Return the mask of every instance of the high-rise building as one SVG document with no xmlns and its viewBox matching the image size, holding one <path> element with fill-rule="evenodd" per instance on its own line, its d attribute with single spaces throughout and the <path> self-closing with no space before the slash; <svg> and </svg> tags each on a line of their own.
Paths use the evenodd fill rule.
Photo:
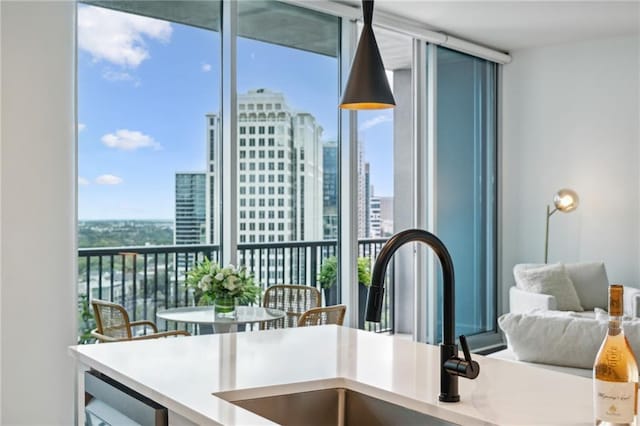
<svg viewBox="0 0 640 426">
<path fill-rule="evenodd" d="M 221 128 L 220 123 L 220 117 L 216 114 L 210 113 L 206 115 L 207 162 L 206 181 L 206 234 L 207 238 L 206 243 L 211 244 L 215 244 L 219 242 L 220 231 L 221 205 L 221 195 L 222 155 L 220 142 L 221 138 L 220 132 Z"/>
<path fill-rule="evenodd" d="M 338 235 L 338 151 L 336 141 L 326 142 L 323 146 L 323 239 L 336 239 Z"/>
<path fill-rule="evenodd" d="M 370 200 L 370 230 L 369 234 L 370 238 L 379 238 L 391 236 L 393 233 L 393 197 L 377 196 L 371 195 Z M 371 191 L 373 193 L 373 187 Z"/>
<path fill-rule="evenodd" d="M 372 186 L 370 182 L 370 163 L 366 162 L 364 164 L 364 173 L 363 177 L 364 181 L 364 197 L 363 204 L 365 211 L 364 210 L 365 224 L 365 233 L 364 238 L 370 238 L 371 236 L 370 232 L 371 226 L 371 199 L 373 191 Z"/>
<path fill-rule="evenodd" d="M 381 237 L 381 202 L 380 198 L 375 196 L 370 196 L 370 211 L 369 226 L 370 224 L 369 233 L 369 237 L 373 238 L 377 238 Z"/>
<path fill-rule="evenodd" d="M 295 192 L 296 218 L 297 227 L 296 241 L 322 240 L 323 235 L 323 146 L 321 141 L 323 129 L 316 121 L 314 116 L 305 112 L 292 113 L 293 141 L 294 148 L 297 159 L 294 165 L 295 169 L 294 176 L 296 180 L 295 187 L 297 191 Z"/>
<path fill-rule="evenodd" d="M 378 196 L 380 203 L 380 237 L 387 237 L 393 235 L 394 231 L 393 206 L 394 198 L 390 196 Z"/>
<path fill-rule="evenodd" d="M 204 172 L 187 172 L 183 173 L 176 173 L 175 178 L 175 214 L 174 237 L 174 244 L 178 245 L 185 244 L 197 244 L 206 242 L 206 176 Z"/>
<path fill-rule="evenodd" d="M 358 238 L 370 238 L 370 199 L 371 195 L 369 163 L 364 161 L 364 142 L 361 140 L 358 141 Z"/>
<path fill-rule="evenodd" d="M 304 240 L 320 240 L 323 236 L 323 148 L 321 142 L 322 128 L 311 114 L 295 111 L 289 107 L 283 94 L 263 89 L 257 89 L 238 95 L 238 144 L 238 243 L 278 242 Z M 207 119 L 207 148 L 208 168 L 207 172 L 208 233 L 212 241 L 216 241 L 220 205 L 218 180 L 221 173 L 219 119 L 216 114 L 208 114 Z"/>
</svg>

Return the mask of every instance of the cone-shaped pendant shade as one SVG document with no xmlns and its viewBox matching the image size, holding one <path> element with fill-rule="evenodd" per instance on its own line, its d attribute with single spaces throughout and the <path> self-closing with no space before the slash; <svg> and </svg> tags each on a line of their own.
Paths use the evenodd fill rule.
<svg viewBox="0 0 640 426">
<path fill-rule="evenodd" d="M 377 44 L 372 27 L 373 1 L 363 0 L 364 25 L 353 62 L 349 77 L 340 106 L 343 109 L 363 110 L 368 109 L 383 109 L 395 107 L 395 102 L 386 75 L 385 70 Z"/>
</svg>

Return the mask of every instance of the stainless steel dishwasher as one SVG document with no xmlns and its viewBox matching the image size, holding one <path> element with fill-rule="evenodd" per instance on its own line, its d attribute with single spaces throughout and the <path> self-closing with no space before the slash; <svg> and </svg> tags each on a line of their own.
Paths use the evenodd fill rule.
<svg viewBox="0 0 640 426">
<path fill-rule="evenodd" d="M 127 426 L 131 425 L 150 426 L 168 426 L 168 412 L 165 407 L 95 370 L 86 371 L 84 379 L 85 389 L 85 426 Z"/>
</svg>

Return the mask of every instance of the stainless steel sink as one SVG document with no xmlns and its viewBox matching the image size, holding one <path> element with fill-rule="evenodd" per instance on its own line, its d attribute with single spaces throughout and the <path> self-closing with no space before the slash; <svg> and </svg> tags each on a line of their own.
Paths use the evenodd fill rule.
<svg viewBox="0 0 640 426">
<path fill-rule="evenodd" d="M 329 389 L 240 400 L 231 400 L 230 402 L 255 413 L 279 424 L 300 426 L 333 425 L 341 426 L 362 425 L 372 426 L 381 425 L 422 425 L 445 426 L 456 425 L 428 415 L 354 391 L 342 388 Z"/>
</svg>

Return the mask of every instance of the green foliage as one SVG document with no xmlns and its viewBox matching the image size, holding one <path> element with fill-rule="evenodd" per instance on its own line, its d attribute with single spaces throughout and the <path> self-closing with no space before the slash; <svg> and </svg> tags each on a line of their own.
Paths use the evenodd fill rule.
<svg viewBox="0 0 640 426">
<path fill-rule="evenodd" d="M 370 264 L 371 260 L 369 257 L 359 257 L 357 261 L 358 265 L 358 282 L 368 287 L 372 286 L 371 285 L 371 268 Z"/>
<path fill-rule="evenodd" d="M 147 245 L 169 245 L 173 244 L 173 222 L 169 221 L 137 220 L 107 220 L 97 221 L 79 221 L 78 226 L 78 247 L 82 248 L 140 246 Z"/>
<path fill-rule="evenodd" d="M 337 259 L 334 255 L 330 257 L 326 258 L 321 267 L 320 272 L 318 276 L 318 280 L 321 284 L 321 288 L 329 288 L 333 286 L 336 282 L 337 278 L 337 270 L 338 266 L 337 263 Z"/>
<path fill-rule="evenodd" d="M 326 258 L 322 265 L 318 276 L 318 280 L 321 284 L 321 288 L 329 288 L 336 284 L 337 279 L 338 265 L 337 259 L 334 255 L 330 257 Z M 357 262 L 358 266 L 358 282 L 368 287 L 371 285 L 371 280 L 370 257 L 359 257 Z"/>
<path fill-rule="evenodd" d="M 78 319 L 79 322 L 78 327 L 79 332 L 78 335 L 78 344 L 82 344 L 93 343 L 95 340 L 90 333 L 96 326 L 92 312 L 89 306 L 88 297 L 87 295 L 79 295 L 78 300 L 78 308 L 79 312 Z"/>
<path fill-rule="evenodd" d="M 218 297 L 228 296 L 237 299 L 240 304 L 256 303 L 260 294 L 260 289 L 254 282 L 252 274 L 247 271 L 246 267 L 236 267 L 232 265 L 223 268 L 206 258 L 187 273 L 186 287 L 194 289 L 194 295 L 199 305 L 204 305 L 211 304 Z"/>
</svg>

